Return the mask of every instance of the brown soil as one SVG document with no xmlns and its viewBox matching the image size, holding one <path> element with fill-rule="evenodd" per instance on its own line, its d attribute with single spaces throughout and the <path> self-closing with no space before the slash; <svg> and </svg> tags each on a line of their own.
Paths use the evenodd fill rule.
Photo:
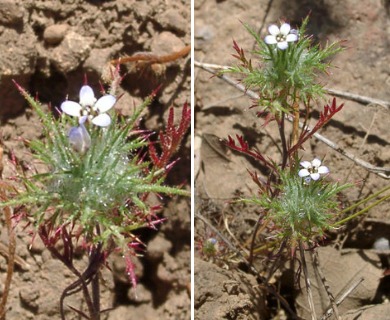
<svg viewBox="0 0 390 320">
<path fill-rule="evenodd" d="M 340 1 L 267 1 L 195 1 L 195 60 L 205 63 L 224 65 L 234 65 L 232 39 L 250 55 L 255 43 L 240 22 L 246 22 L 265 37 L 269 24 L 285 19 L 293 25 L 298 25 L 310 11 L 309 31 L 317 42 L 344 40 L 345 50 L 334 59 L 330 76 L 320 79 L 327 87 L 389 101 L 389 5 L 388 1 L 357 2 L 352 0 Z M 238 196 L 256 194 L 257 190 L 246 169 L 262 173 L 259 164 L 227 149 L 219 141 L 229 136 L 241 135 L 263 154 L 277 161 L 281 158 L 276 146 L 278 135 L 274 122 L 263 128 L 261 120 L 255 118 L 250 99 L 232 86 L 197 67 L 195 71 L 196 125 L 195 148 L 196 166 L 195 212 L 206 218 L 245 255 L 259 212 L 256 207 L 229 203 Z M 335 297 L 351 281 L 364 277 L 364 281 L 338 308 L 343 319 L 387 319 L 390 311 L 389 304 L 382 304 L 389 296 L 389 284 L 378 256 L 371 248 L 375 240 L 381 237 L 389 238 L 390 220 L 389 201 L 372 209 L 364 216 L 354 220 L 336 232 L 329 233 L 319 250 L 320 267 Z M 285 319 L 291 317 L 276 297 L 259 282 L 246 272 L 241 270 L 240 257 L 234 256 L 212 228 L 197 218 L 195 242 L 202 246 L 208 238 L 213 237 L 219 241 L 219 253 L 212 261 L 195 260 L 195 319 Z M 351 153 L 375 166 L 390 167 L 390 152 L 389 109 L 378 105 L 365 105 L 339 98 L 338 103 L 345 102 L 345 107 L 320 133 Z M 330 178 L 336 181 L 358 183 L 344 195 L 345 204 L 353 203 L 388 185 L 389 181 L 357 165 L 313 138 L 300 155 L 305 159 L 324 158 L 331 171 Z M 309 319 L 307 299 L 294 280 L 295 273 L 290 264 L 281 262 L 270 282 L 289 303 L 290 307 L 302 318 Z M 329 302 L 320 282 L 311 272 L 317 314 L 321 315 Z M 257 254 L 255 267 L 266 275 L 272 263 L 265 255 Z M 318 113 L 332 97 L 315 107 L 311 124 L 318 118 Z M 229 289 L 225 283 L 234 283 L 234 290 Z M 255 246 L 262 245 L 259 236 Z M 309 267 L 313 264 L 308 256 Z"/>
<path fill-rule="evenodd" d="M 81 1 L 30 1 L 0 0 L 0 99 L 1 135 L 4 141 L 4 180 L 14 174 L 8 161 L 12 152 L 28 167 L 35 167 L 31 156 L 19 138 L 31 140 L 41 138 L 42 128 L 34 114 L 17 91 L 11 80 L 15 80 L 30 92 L 37 95 L 42 102 L 57 107 L 68 95 L 70 100 L 77 100 L 80 88 L 86 75 L 89 84 L 97 93 L 102 71 L 108 61 L 140 52 L 153 52 L 152 57 L 170 57 L 170 59 L 157 59 L 154 64 L 129 63 L 121 67 L 125 75 L 121 87 L 123 95 L 116 107 L 125 116 L 158 86 L 162 86 L 144 121 L 144 127 L 154 131 L 163 127 L 169 106 L 173 106 L 178 113 L 185 102 L 190 100 L 190 55 L 171 56 L 190 45 L 190 2 L 154 0 L 149 2 L 124 0 L 110 1 L 99 0 Z M 110 264 L 112 271 L 102 270 L 102 308 L 115 308 L 103 315 L 101 319 L 190 319 L 190 199 L 176 198 L 167 202 L 163 215 L 167 219 L 158 232 L 144 231 L 141 238 L 149 246 L 145 256 L 135 261 L 139 283 L 136 298 L 124 270 L 122 257 L 111 257 Z M 30 246 L 32 239 L 21 223 L 17 228 L 17 252 L 18 259 L 8 301 L 7 319 L 59 319 L 59 300 L 62 290 L 75 279 L 58 261 L 54 259 L 37 239 Z M 190 135 L 179 155 L 181 159 L 169 178 L 169 183 L 189 185 L 190 177 Z M 5 250 L 8 242 L 6 228 L 2 227 L 0 242 L 0 282 L 4 284 L 7 262 Z M 76 295 L 66 299 L 66 305 L 82 308 L 81 296 Z M 67 308 L 66 319 L 80 319 L 75 313 Z M 78 262 L 80 266 L 85 265 L 85 257 L 81 254 Z"/>
</svg>

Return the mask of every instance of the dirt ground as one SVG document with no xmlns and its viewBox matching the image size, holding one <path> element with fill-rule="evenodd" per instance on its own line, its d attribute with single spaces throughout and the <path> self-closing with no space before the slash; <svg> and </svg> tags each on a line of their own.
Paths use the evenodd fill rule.
<svg viewBox="0 0 390 320">
<path fill-rule="evenodd" d="M 310 12 L 308 32 L 314 35 L 314 40 L 323 44 L 341 39 L 346 50 L 335 57 L 329 77 L 321 77 L 321 82 L 328 88 L 390 101 L 389 47 L 390 43 L 389 1 L 336 1 L 332 0 L 310 1 L 263 0 L 195 1 L 195 61 L 228 66 L 234 64 L 233 39 L 249 54 L 254 48 L 254 40 L 245 30 L 240 21 L 247 23 L 265 37 L 268 25 L 284 20 L 295 26 Z M 262 121 L 255 118 L 250 99 L 237 89 L 200 68 L 195 68 L 195 150 L 196 164 L 195 213 L 206 219 L 243 253 L 247 250 L 259 211 L 255 207 L 229 203 L 240 195 L 247 196 L 258 192 L 246 169 L 261 173 L 256 163 L 227 149 L 219 141 L 229 136 L 241 135 L 263 154 L 277 161 L 281 156 L 275 145 L 278 138 L 277 129 L 273 123 L 262 128 Z M 390 294 L 389 278 L 384 276 L 385 267 L 372 247 L 375 241 L 381 237 L 390 238 L 390 202 L 387 201 L 372 209 L 367 214 L 328 234 L 318 251 L 320 268 L 334 296 L 363 276 L 364 280 L 338 308 L 342 319 L 388 319 L 390 306 L 387 302 Z M 292 315 L 280 306 L 280 301 L 248 272 L 242 271 L 239 257 L 234 256 L 212 228 L 202 220 L 195 219 L 195 241 L 200 247 L 210 236 L 218 239 L 220 255 L 208 262 L 198 251 L 195 263 L 195 319 L 293 319 Z M 390 168 L 390 108 L 375 104 L 366 105 L 338 97 L 338 103 L 345 103 L 345 107 L 320 133 L 337 144 L 344 150 L 375 166 Z M 330 178 L 335 181 L 357 183 L 342 196 L 345 205 L 354 203 L 388 185 L 389 180 L 370 172 L 313 138 L 301 153 L 304 160 L 311 160 L 315 156 L 325 160 L 331 171 Z M 282 262 L 270 282 L 287 301 L 295 314 L 309 320 L 307 299 L 294 280 L 294 267 Z M 320 280 L 312 277 L 314 300 L 319 317 L 330 303 Z M 255 267 L 266 274 L 272 262 L 265 255 L 257 254 Z M 333 96 L 328 96 L 324 102 L 317 105 L 312 115 L 314 123 L 323 107 Z M 309 268 L 313 265 L 308 254 Z M 261 239 L 257 239 L 256 245 L 261 245 Z"/>
<path fill-rule="evenodd" d="M 190 0 L 172 0 L 135 1 L 129 0 L 106 1 L 102 0 L 32 1 L 0 0 L 0 102 L 1 136 L 4 142 L 4 180 L 13 175 L 8 159 L 12 151 L 27 166 L 33 167 L 32 158 L 20 138 L 31 140 L 41 138 L 41 127 L 35 115 L 17 91 L 11 80 L 16 81 L 43 102 L 57 107 L 67 98 L 77 101 L 79 91 L 86 77 L 90 86 L 99 92 L 101 71 L 108 61 L 140 52 L 150 52 L 161 57 L 180 51 L 190 45 L 191 28 Z M 112 271 L 102 270 L 102 308 L 115 308 L 104 315 L 101 319 L 190 319 L 190 199 L 176 198 L 167 201 L 163 215 L 167 219 L 158 232 L 146 230 L 139 235 L 148 246 L 145 256 L 135 261 L 139 283 L 136 299 L 124 271 L 125 266 L 121 257 L 112 257 L 110 264 Z M 8 302 L 7 319 L 59 319 L 59 300 L 62 290 L 74 280 L 69 272 L 45 250 L 44 245 L 37 240 L 31 246 L 31 237 L 26 230 L 22 230 L 23 223 L 17 227 L 17 252 L 18 258 Z M 162 85 L 156 100 L 150 107 L 143 124 L 146 129 L 157 130 L 163 126 L 169 106 L 173 106 L 178 113 L 185 102 L 190 102 L 190 56 L 186 54 L 172 61 L 138 69 L 134 65 L 121 66 L 125 76 L 121 86 L 123 94 L 116 107 L 123 115 L 129 114 L 133 105 L 137 105 L 158 86 Z M 189 190 L 190 176 L 190 134 L 179 154 L 180 161 L 169 177 L 169 184 L 180 184 Z M 6 247 L 8 240 L 3 218 L 0 241 L 0 290 L 2 295 L 6 269 Z M 82 307 L 79 295 L 67 299 L 66 304 L 77 308 Z M 67 309 L 67 319 L 80 319 L 72 310 Z M 79 265 L 85 264 L 85 257 L 80 256 Z"/>
</svg>

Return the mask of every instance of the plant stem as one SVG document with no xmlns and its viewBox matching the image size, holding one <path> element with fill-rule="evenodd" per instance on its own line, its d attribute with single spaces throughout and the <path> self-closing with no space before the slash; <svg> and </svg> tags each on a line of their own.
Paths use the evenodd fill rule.
<svg viewBox="0 0 390 320">
<path fill-rule="evenodd" d="M 89 282 L 91 277 L 90 274 L 90 266 L 88 266 L 87 270 L 82 274 L 74 267 L 73 262 L 73 245 L 72 240 L 65 227 L 63 227 L 61 233 L 62 233 L 63 247 L 63 254 L 60 253 L 55 247 L 48 235 L 48 231 L 45 226 L 41 226 L 38 231 L 38 234 L 42 240 L 46 247 L 51 253 L 55 257 L 63 263 L 72 273 L 78 277 L 78 280 L 73 283 L 66 288 L 64 290 L 60 298 L 60 309 L 61 319 L 65 320 L 64 305 L 64 299 L 69 296 L 81 290 L 83 291 L 84 298 L 88 308 L 89 314 L 93 315 L 94 307 L 87 287 L 87 283 Z"/>
<path fill-rule="evenodd" d="M 311 319 L 313 320 L 317 320 L 316 314 L 315 311 L 314 302 L 312 294 L 310 281 L 307 268 L 302 241 L 299 241 L 299 248 L 304 275 L 306 287 L 306 289 L 309 305 L 311 312 Z"/>
<path fill-rule="evenodd" d="M 88 290 L 87 285 L 85 274 L 80 274 L 80 272 L 74 267 L 72 263 L 65 260 L 57 250 L 53 247 L 48 247 L 49 251 L 55 256 L 62 262 L 63 262 L 68 269 L 74 274 L 78 277 L 78 280 L 73 283 L 64 290 L 61 296 L 60 301 L 60 311 L 62 320 L 65 320 L 64 309 L 64 301 L 65 297 L 73 294 L 81 290 L 83 291 L 84 298 L 86 302 L 90 315 L 93 315 L 93 311 L 94 307 Z"/>
<path fill-rule="evenodd" d="M 267 220 L 263 221 L 262 218 L 264 218 L 259 216 L 256 222 L 252 236 L 250 247 L 249 255 L 248 259 L 248 263 L 251 265 L 252 265 L 254 257 L 255 249 L 255 242 L 258 232 L 264 230 L 266 227 L 268 223 L 268 221 Z"/>
<path fill-rule="evenodd" d="M 300 117 L 299 109 L 299 105 L 296 101 L 293 104 L 293 124 L 291 140 L 291 145 L 294 146 L 298 143 L 299 137 L 299 115 Z M 295 164 L 294 160 L 297 158 L 297 151 L 294 151 L 292 155 L 290 155 L 290 161 L 291 169 L 294 170 Z"/>
<path fill-rule="evenodd" d="M 91 253 L 90 258 L 90 265 L 94 266 L 95 271 L 93 276 L 91 285 L 92 287 L 92 298 L 94 309 L 94 313 L 92 318 L 95 320 L 100 320 L 100 297 L 99 274 L 99 270 L 104 258 L 101 251 L 102 245 L 100 242 L 96 247 L 94 246 Z M 96 224 L 96 232 L 99 237 L 100 235 L 100 228 L 99 224 Z"/>
<path fill-rule="evenodd" d="M 287 164 L 288 156 L 287 144 L 285 134 L 285 115 L 283 111 L 280 118 L 276 118 L 277 124 L 278 122 L 278 127 L 282 145 L 282 164 L 281 168 L 283 169 L 285 168 Z"/>
<path fill-rule="evenodd" d="M 94 308 L 94 315 L 93 319 L 96 320 L 100 320 L 100 294 L 99 277 L 99 273 L 97 272 L 93 277 L 91 285 L 92 285 L 92 296 Z"/>
</svg>

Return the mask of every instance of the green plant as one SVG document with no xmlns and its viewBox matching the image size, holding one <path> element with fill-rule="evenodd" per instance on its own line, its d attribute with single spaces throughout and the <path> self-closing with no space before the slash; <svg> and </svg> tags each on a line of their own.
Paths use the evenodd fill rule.
<svg viewBox="0 0 390 320">
<path fill-rule="evenodd" d="M 260 177 L 256 171 L 249 172 L 252 179 L 259 189 L 253 197 L 237 200 L 256 205 L 260 214 L 253 232 L 248 261 L 250 267 L 256 252 L 267 250 L 269 255 L 279 259 L 286 250 L 292 260 L 299 260 L 299 272 L 304 272 L 309 303 L 313 319 L 315 318 L 314 305 L 305 260 L 304 250 L 314 250 L 326 236 L 326 232 L 339 226 L 389 198 L 388 194 L 366 208 L 347 218 L 339 220 L 341 215 L 371 200 L 374 196 L 362 200 L 348 208 L 344 209 L 338 194 L 355 185 L 330 180 L 331 170 L 322 164 L 322 160 L 315 157 L 312 161 L 302 161 L 299 151 L 304 149 L 305 144 L 316 132 L 322 128 L 343 108 L 343 104 L 338 105 L 335 98 L 326 104 L 320 112 L 319 117 L 311 129 L 307 124 L 314 102 L 319 106 L 324 97 L 324 87 L 318 80 L 319 75 L 326 74 L 331 65 L 331 58 L 343 50 L 338 41 L 324 46 L 313 44 L 313 39 L 305 34 L 308 21 L 307 17 L 296 31 L 288 23 L 282 22 L 280 27 L 272 24 L 268 29 L 270 34 L 263 39 L 246 24 L 243 25 L 255 40 L 258 48 L 252 52 L 254 60 L 247 58 L 246 52 L 233 40 L 233 46 L 238 64 L 225 69 L 220 73 L 231 73 L 237 76 L 246 89 L 250 89 L 258 94 L 258 99 L 254 100 L 252 107 L 258 109 L 257 116 L 265 120 L 264 126 L 275 123 L 279 132 L 281 158 L 270 158 L 262 148 L 251 147 L 240 134 L 235 137 L 229 136 L 225 142 L 230 148 L 256 160 L 262 168 L 265 176 Z M 260 248 L 255 248 L 254 241 L 259 230 L 267 234 Z M 271 278 L 277 267 L 271 267 L 266 279 Z M 387 187 L 375 193 L 375 197 L 387 191 Z M 270 286 L 265 279 L 263 285 L 271 292 Z M 287 121 L 292 121 L 291 131 L 288 132 Z M 288 305 L 281 299 L 288 310 Z M 298 249 L 300 256 L 295 255 Z"/>
<path fill-rule="evenodd" d="M 266 220 L 274 222 L 279 238 L 290 241 L 293 249 L 299 241 L 312 242 L 333 224 L 332 218 L 338 209 L 337 194 L 352 185 L 340 185 L 320 177 L 329 174 L 329 169 L 321 164 L 319 158 L 312 161 L 300 161 L 298 152 L 309 138 L 322 127 L 337 113 L 342 110 L 343 105 L 337 106 L 335 98 L 331 104 L 326 105 L 313 129 L 309 130 L 305 125 L 301 131 L 299 125 L 300 116 L 308 119 L 311 109 L 311 103 L 323 97 L 323 86 L 316 82 L 318 73 L 324 73 L 330 66 L 328 59 L 343 49 L 336 42 L 324 47 L 312 44 L 312 39 L 305 35 L 308 19 L 306 18 L 298 30 L 291 29 L 289 24 L 283 22 L 280 28 L 274 24 L 269 27 L 270 34 L 264 40 L 245 24 L 247 30 L 255 39 L 259 48 L 252 53 L 258 58 L 255 68 L 252 60 L 246 58 L 245 52 L 234 41 L 233 46 L 236 52 L 235 56 L 241 63 L 222 72 L 238 74 L 242 83 L 249 89 L 257 91 L 260 97 L 253 107 L 261 107 L 260 115 L 266 114 L 266 124 L 273 120 L 277 123 L 282 147 L 282 162 L 277 166 L 277 159 L 270 159 L 259 151 L 250 149 L 243 137 L 239 136 L 235 139 L 229 136 L 226 143 L 230 148 L 250 156 L 259 161 L 270 171 L 268 181 L 260 180 L 255 172 L 251 173 L 252 178 L 259 187 L 259 196 L 242 200 L 258 204 L 266 214 Z M 286 131 L 285 124 L 286 118 L 294 119 L 290 136 Z"/>
<path fill-rule="evenodd" d="M 151 142 L 149 138 L 152 133 L 138 129 L 138 122 L 144 110 L 152 101 L 156 93 L 152 93 L 141 105 L 135 108 L 132 116 L 128 118 L 121 118 L 113 113 L 113 107 L 117 99 L 114 94 L 119 83 L 119 71 L 116 69 L 110 92 L 97 99 L 95 97 L 92 88 L 85 85 L 80 89 L 80 102 L 66 101 L 61 105 L 62 114 L 44 111 L 44 107 L 15 82 L 17 87 L 41 120 L 45 139 L 28 142 L 35 159 L 45 165 L 46 170 L 33 175 L 24 171 L 15 164 L 20 174 L 14 178 L 24 186 L 24 191 L 15 185 L 7 195 L 2 195 L 1 207 L 8 206 L 19 207 L 16 220 L 26 219 L 34 228 L 36 233 L 53 255 L 65 264 L 78 279 L 65 289 L 60 300 L 61 317 L 65 319 L 63 302 L 66 297 L 78 291 L 82 291 L 88 308 L 88 316 L 81 310 L 76 310 L 79 314 L 94 320 L 100 319 L 99 282 L 98 271 L 105 264 L 110 254 L 119 251 L 126 262 L 126 271 L 135 287 L 136 283 L 132 256 L 137 255 L 143 250 L 143 243 L 134 232 L 142 228 L 155 228 L 165 219 L 157 215 L 162 206 L 148 200 L 151 194 L 189 196 L 189 192 L 180 188 L 167 186 L 164 182 L 168 172 L 176 162 L 173 158 L 190 125 L 191 112 L 187 104 L 183 105 L 181 118 L 178 125 L 174 124 L 173 108 L 170 109 L 166 130 L 160 132 L 157 142 Z M 82 272 L 78 271 L 73 264 L 75 246 L 82 244 L 89 257 L 88 267 Z M 158 143 L 160 152 L 155 147 Z M 87 288 L 91 284 L 91 292 Z"/>
</svg>

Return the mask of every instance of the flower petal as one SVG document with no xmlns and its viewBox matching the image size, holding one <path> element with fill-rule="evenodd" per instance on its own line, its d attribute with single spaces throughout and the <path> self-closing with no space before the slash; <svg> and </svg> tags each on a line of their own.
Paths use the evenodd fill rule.
<svg viewBox="0 0 390 320">
<path fill-rule="evenodd" d="M 284 50 L 287 49 L 288 45 L 287 41 L 282 41 L 284 42 L 278 42 L 277 46 L 280 50 Z"/>
<path fill-rule="evenodd" d="M 93 90 L 90 86 L 86 85 L 84 85 L 80 90 L 79 96 L 80 100 L 80 105 L 85 106 L 93 106 L 96 101 Z"/>
<path fill-rule="evenodd" d="M 214 238 L 209 238 L 207 241 L 207 242 L 212 244 L 213 245 L 217 244 L 218 241 Z"/>
<path fill-rule="evenodd" d="M 286 37 L 286 41 L 289 42 L 293 42 L 298 40 L 298 36 L 295 34 L 288 34 Z"/>
<path fill-rule="evenodd" d="M 95 109 L 99 111 L 99 113 L 103 113 L 109 110 L 113 107 L 116 102 L 116 98 L 112 95 L 105 95 L 98 99 L 98 100 L 94 106 Z"/>
<path fill-rule="evenodd" d="M 71 116 L 75 116 L 78 117 L 81 115 L 81 111 L 82 107 L 77 103 L 73 101 L 66 101 L 62 103 L 60 107 L 63 112 Z"/>
<path fill-rule="evenodd" d="M 267 35 L 264 40 L 266 42 L 264 43 L 271 44 L 276 44 L 277 42 L 276 37 L 272 35 Z"/>
<path fill-rule="evenodd" d="M 267 35 L 264 40 L 266 42 L 264 43 L 271 44 L 276 44 L 277 42 L 276 37 L 272 35 Z"/>
<path fill-rule="evenodd" d="M 284 35 L 288 35 L 290 31 L 291 27 L 288 23 L 283 23 L 280 28 L 280 33 Z"/>
<path fill-rule="evenodd" d="M 105 127 L 111 124 L 111 119 L 109 115 L 105 113 L 102 113 L 92 119 L 92 123 L 96 125 L 101 127 Z"/>
<path fill-rule="evenodd" d="M 311 163 L 312 163 L 312 166 L 316 168 L 320 167 L 321 163 L 321 160 L 317 159 L 319 158 L 314 158 L 316 159 L 313 159 Z"/>
<path fill-rule="evenodd" d="M 318 173 L 313 173 L 309 175 L 311 176 L 310 177 L 314 180 L 316 181 L 317 180 L 320 178 L 320 174 Z"/>
<path fill-rule="evenodd" d="M 301 169 L 298 173 L 299 176 L 302 177 L 306 177 L 310 175 L 310 172 L 306 169 Z"/>
<path fill-rule="evenodd" d="M 300 164 L 303 168 L 307 169 L 312 167 L 312 166 L 311 162 L 307 161 L 302 161 L 301 163 L 300 161 Z"/>
<path fill-rule="evenodd" d="M 279 27 L 277 25 L 273 24 L 274 25 L 270 25 L 268 28 L 269 33 L 274 36 L 278 35 L 280 32 Z"/>
<path fill-rule="evenodd" d="M 318 169 L 318 173 L 322 174 L 326 174 L 330 172 L 329 168 L 325 166 L 320 166 Z"/>
</svg>

